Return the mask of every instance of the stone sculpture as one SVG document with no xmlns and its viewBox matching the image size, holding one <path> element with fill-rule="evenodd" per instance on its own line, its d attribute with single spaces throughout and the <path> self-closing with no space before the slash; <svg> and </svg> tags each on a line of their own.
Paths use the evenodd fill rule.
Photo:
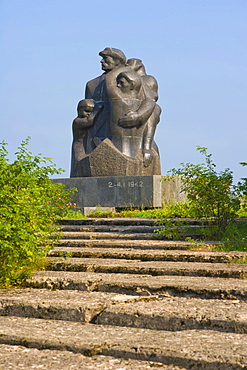
<svg viewBox="0 0 247 370">
<path fill-rule="evenodd" d="M 73 133 L 71 177 L 129 176 L 144 175 L 160 175 L 160 163 L 158 149 L 154 141 L 154 134 L 158 123 L 160 119 L 161 109 L 157 103 L 158 95 L 158 86 L 155 78 L 146 74 L 144 65 L 140 59 L 127 59 L 121 50 L 107 47 L 98 54 L 102 57 L 101 63 L 104 74 L 88 82 L 86 86 L 85 99 L 80 101 L 78 105 L 78 115 L 73 122 Z"/>
</svg>

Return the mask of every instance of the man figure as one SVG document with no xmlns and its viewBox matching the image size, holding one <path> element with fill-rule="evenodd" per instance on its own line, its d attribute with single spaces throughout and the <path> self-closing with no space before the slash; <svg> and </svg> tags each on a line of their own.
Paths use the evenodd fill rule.
<svg viewBox="0 0 247 370">
<path fill-rule="evenodd" d="M 102 56 L 101 65 L 102 70 L 105 71 L 102 75 L 88 82 L 86 86 L 85 98 L 93 99 L 97 101 L 102 101 L 106 97 L 104 93 L 104 81 L 107 73 L 125 67 L 127 61 L 126 57 L 122 51 L 118 49 L 108 47 L 99 53 L 100 56 Z"/>
<path fill-rule="evenodd" d="M 102 69 L 104 72 L 102 75 L 88 82 L 86 86 L 86 90 L 85 95 L 86 99 L 92 99 L 97 102 L 100 102 L 104 107 L 103 111 L 99 114 L 96 120 L 94 125 L 88 132 L 89 137 L 89 141 L 91 141 L 91 152 L 106 138 L 110 138 L 109 115 L 110 117 L 109 100 L 107 90 L 107 86 L 116 85 L 116 77 L 120 72 L 125 70 L 125 65 L 127 60 L 125 55 L 121 50 L 107 47 L 102 51 L 98 54 L 102 57 L 101 63 Z"/>
</svg>

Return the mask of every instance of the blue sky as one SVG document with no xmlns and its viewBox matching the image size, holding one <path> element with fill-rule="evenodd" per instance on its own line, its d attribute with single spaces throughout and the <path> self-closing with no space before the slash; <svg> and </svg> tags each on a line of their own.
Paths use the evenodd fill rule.
<svg viewBox="0 0 247 370">
<path fill-rule="evenodd" d="M 201 163 L 203 158 L 196 150 L 197 145 L 207 147 L 219 171 L 228 167 L 233 171 L 236 179 L 247 176 L 246 168 L 239 165 L 239 161 L 247 161 L 247 21 L 247 0 L 155 0 L 146 2 L 142 0 L 109 1 L 63 0 L 0 0 L 0 71 L 1 75 L 0 100 L 0 140 L 7 140 L 10 162 L 14 159 L 14 153 L 20 142 L 28 136 L 32 138 L 29 148 L 34 154 L 40 153 L 53 159 L 56 164 L 67 171 L 61 177 L 69 177 L 71 144 L 72 140 L 71 124 L 76 115 L 77 102 L 83 98 L 86 82 L 101 74 L 98 52 L 108 46 L 121 49 L 128 58 L 142 58 L 148 74 L 157 78 L 159 86 L 159 104 L 162 108 L 161 121 L 158 125 L 155 138 L 160 150 L 163 176 L 171 168 L 178 167 L 181 162 Z"/>
</svg>

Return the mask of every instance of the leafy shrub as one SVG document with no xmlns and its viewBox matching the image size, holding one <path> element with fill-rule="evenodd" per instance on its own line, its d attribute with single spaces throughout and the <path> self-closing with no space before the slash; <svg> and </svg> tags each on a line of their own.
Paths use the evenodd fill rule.
<svg viewBox="0 0 247 370">
<path fill-rule="evenodd" d="M 183 202 L 169 203 L 164 205 L 162 209 L 162 213 L 160 214 L 160 218 L 193 218 L 194 216 L 193 209 L 190 203 L 186 201 L 187 202 Z"/>
<path fill-rule="evenodd" d="M 237 217 L 243 218 L 247 218 L 247 196 L 245 195 L 244 195 L 241 200 L 240 207 L 238 211 L 237 212 Z"/>
<path fill-rule="evenodd" d="M 233 174 L 228 168 L 218 173 L 215 169 L 216 165 L 212 161 L 211 156 L 213 155 L 207 153 L 207 149 L 203 147 L 197 147 L 200 153 L 205 156 L 205 163 L 196 165 L 188 163 L 187 164 L 181 163 L 181 168 L 168 171 L 174 176 L 180 176 L 182 181 L 182 191 L 187 192 L 187 198 L 191 206 L 192 212 L 196 218 L 214 218 L 217 227 L 218 235 L 222 234 L 230 222 L 235 218 L 240 207 L 240 186 L 234 187 L 233 184 Z"/>
<path fill-rule="evenodd" d="M 241 199 L 240 208 L 237 213 L 238 217 L 242 217 L 247 218 L 247 178 L 242 178 L 241 181 L 239 181 L 236 187 L 239 193 L 239 195 Z M 247 166 L 247 162 L 240 162 L 241 165 L 246 166 Z"/>
<path fill-rule="evenodd" d="M 247 251 L 247 223 L 243 221 L 236 221 L 227 226 L 227 227 L 221 239 L 222 242 L 217 244 L 216 248 L 214 248 L 214 250 L 231 251 Z"/>
<path fill-rule="evenodd" d="M 33 156 L 27 149 L 30 137 L 23 141 L 15 154 L 17 159 L 11 164 L 7 158 L 8 153 L 6 148 L 7 143 L 3 141 L 0 145 L 0 286 L 7 286 L 21 283 L 29 276 L 34 269 L 41 268 L 46 262 L 46 258 L 47 253 L 52 247 L 57 240 L 58 234 L 55 224 L 62 216 L 66 210 L 71 198 L 72 191 L 66 190 L 62 184 L 57 184 L 49 179 L 49 175 L 58 174 L 63 170 L 57 169 L 50 159 L 39 155 Z"/>
</svg>

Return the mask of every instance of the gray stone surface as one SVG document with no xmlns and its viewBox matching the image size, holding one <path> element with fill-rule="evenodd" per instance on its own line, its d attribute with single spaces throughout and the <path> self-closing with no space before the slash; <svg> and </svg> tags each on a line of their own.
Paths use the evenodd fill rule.
<svg viewBox="0 0 247 370">
<path fill-rule="evenodd" d="M 62 262 L 60 258 L 54 258 L 54 257 L 50 259 L 50 263 L 46 268 L 50 270 L 67 271 L 84 271 L 110 273 L 145 274 L 155 276 L 169 275 L 184 276 L 206 276 L 228 278 L 232 278 L 247 279 L 247 264 L 231 264 L 199 262 L 188 262 L 158 261 L 147 261 L 124 259 L 100 258 L 69 258 Z"/>
<path fill-rule="evenodd" d="M 164 250 L 185 250 L 193 246 L 192 242 L 179 241 L 173 242 L 174 241 L 153 240 L 155 241 L 149 240 L 145 240 L 143 243 L 139 240 L 129 240 L 127 245 L 127 241 L 120 238 L 104 240 L 91 240 L 81 239 L 83 240 L 74 239 L 62 240 L 60 243 L 61 246 L 72 247 L 81 247 L 102 248 L 106 247 L 111 248 L 122 248 L 127 247 L 135 249 L 140 249 L 145 250 L 150 248 Z"/>
<path fill-rule="evenodd" d="M 80 232 L 79 231 L 80 226 L 76 231 L 68 232 L 63 232 L 63 238 L 65 239 L 67 234 L 71 240 L 72 239 L 94 239 L 92 240 L 98 239 L 96 240 L 105 239 L 115 239 L 117 238 L 117 234 L 112 231 L 113 232 L 103 232 L 105 233 L 99 232 L 89 231 L 83 235 L 82 236 Z M 150 233 L 145 234 L 144 232 L 133 233 L 135 232 L 124 232 L 122 235 L 122 239 L 136 240 L 138 239 L 143 240 L 143 238 L 156 240 L 158 238 L 156 238 L 155 234 Z"/>
<path fill-rule="evenodd" d="M 164 204 L 169 203 L 173 203 L 186 201 L 187 197 L 185 192 L 182 191 L 182 182 L 180 177 L 174 176 L 172 179 L 168 176 L 162 176 L 162 203 Z"/>
<path fill-rule="evenodd" d="M 247 334 L 247 303 L 239 300 L 204 300 L 196 298 L 172 297 L 167 297 L 145 302 L 144 301 L 128 302 L 114 306 L 109 306 L 103 310 L 96 318 L 96 324 L 107 325 L 126 326 L 146 328 L 154 330 L 163 330 L 176 331 L 192 329 L 206 329 Z"/>
<path fill-rule="evenodd" d="M 152 245 L 148 244 L 150 249 L 134 249 L 128 245 L 124 248 L 109 248 L 105 245 L 103 248 L 99 248 L 77 247 L 70 246 L 69 251 L 72 257 L 86 257 L 124 259 L 146 261 L 158 261 L 191 262 L 223 263 L 233 263 L 237 260 L 247 261 L 247 257 L 246 252 L 231 251 L 227 252 L 221 251 L 217 252 L 208 251 L 204 250 L 200 251 L 188 250 L 172 250 L 152 249 Z M 57 246 L 50 252 L 50 256 L 58 257 L 60 254 L 68 251 L 67 246 Z M 132 236 L 138 240 L 140 239 L 140 245 L 145 244 L 141 238 L 143 238 L 143 234 L 139 234 L 135 235 L 131 234 L 127 234 L 126 240 L 124 234 L 123 239 L 128 241 Z M 111 239 L 111 234 L 106 233 L 106 240 Z M 98 233 L 93 234 L 92 239 L 98 237 Z"/>
<path fill-rule="evenodd" d="M 97 292 L 88 292 L 68 290 L 58 290 L 56 291 L 41 289 L 38 295 L 36 289 L 26 288 L 28 289 L 20 289 L 0 291 L 0 297 L 1 301 L 0 310 L 0 316 L 15 316 L 59 320 L 75 321 L 82 323 L 93 323 L 102 325 L 121 326 L 152 329 L 153 330 L 166 330 L 173 331 L 193 329 L 208 329 L 226 332 L 236 332 L 241 334 L 247 334 L 247 303 L 239 300 L 223 300 L 177 297 L 173 297 L 168 294 L 164 297 L 159 297 L 158 295 L 144 296 Z"/>
<path fill-rule="evenodd" d="M 76 204 L 78 208 L 83 210 L 84 207 L 96 207 L 94 206 L 111 207 L 161 207 L 162 200 L 160 176 L 110 176 L 106 177 L 80 177 L 68 179 L 69 178 L 54 179 L 53 181 L 64 184 L 68 188 L 77 188 L 78 192 L 75 193 L 73 200 Z"/>
<path fill-rule="evenodd" d="M 203 330 L 203 332 L 196 330 L 189 330 L 173 332 L 152 330 L 148 329 L 107 326 L 87 324 L 79 324 L 74 322 L 15 317 L 0 317 L 0 343 L 21 345 L 25 343 L 26 347 L 34 347 L 40 349 L 57 349 L 64 350 L 65 348 L 69 351 L 86 355 L 105 355 L 154 361 L 187 367 L 204 363 L 207 364 L 207 369 L 240 369 L 247 365 L 247 356 L 246 352 L 247 344 L 247 335 L 243 334 L 229 333 L 225 333 L 214 331 Z"/>
<path fill-rule="evenodd" d="M 127 156 L 122 154 L 112 143 L 109 139 L 104 139 L 91 154 L 80 160 L 77 171 L 78 175 L 70 177 L 84 177 L 117 176 L 134 176 L 159 175 L 161 174 L 160 165 L 160 161 L 158 153 L 154 151 L 152 155 L 153 157 L 152 163 L 146 168 L 143 163 L 143 157 L 141 149 L 137 154 L 135 158 L 130 158 Z"/>
<path fill-rule="evenodd" d="M 52 291 L 45 289 L 39 290 L 38 295 L 36 289 L 25 288 L 27 289 L 8 289 L 0 291 L 0 316 L 13 316 L 32 317 L 59 320 L 74 321 L 84 323 L 88 323 L 96 316 L 106 308 L 112 305 L 123 304 L 130 302 L 140 301 L 145 299 L 145 301 L 157 299 L 154 297 L 150 297 L 150 298 L 138 296 L 122 295 L 113 293 L 93 292 L 88 293 L 86 292 L 70 290 Z"/>
<path fill-rule="evenodd" d="M 91 357 L 85 356 L 79 353 L 75 353 L 63 350 L 45 350 L 47 349 L 40 350 L 36 348 L 31 348 L 15 345 L 8 345 L 0 344 L 0 370 L 31 370 L 35 369 L 50 370 L 93 370 L 97 369 L 102 370 L 148 370 L 152 369 L 177 370 L 187 370 L 183 367 L 172 365 L 165 365 L 158 362 L 144 361 L 116 358 L 109 356 L 104 356 L 100 355 Z"/>
<path fill-rule="evenodd" d="M 118 226 L 155 226 L 160 221 L 159 219 L 143 218 L 126 218 L 122 217 L 118 218 L 102 218 L 88 217 L 90 218 L 74 219 L 63 219 L 61 226 L 64 225 L 95 225 L 99 226 L 104 225 L 112 225 L 113 227 Z M 183 224 L 192 226 L 203 225 L 208 224 L 209 220 L 185 218 L 178 219 L 183 222 Z M 247 221 L 247 219 L 244 220 Z M 175 220 L 177 219 L 172 219 Z"/>
<path fill-rule="evenodd" d="M 238 279 L 234 279 L 192 276 L 163 276 L 139 275 L 119 273 L 105 273 L 83 272 L 60 271 L 42 271 L 34 274 L 27 282 L 28 286 L 38 288 L 58 289 L 73 290 L 73 289 L 91 292 L 94 291 L 118 293 L 125 294 L 149 296 L 153 294 L 170 294 L 176 296 L 181 296 L 200 297 L 206 299 L 237 299 L 247 301 L 247 287 L 246 280 Z"/>
<path fill-rule="evenodd" d="M 102 57 L 101 63 L 104 74 L 88 82 L 86 86 L 85 99 L 80 101 L 77 108 L 78 116 L 74 119 L 72 127 L 73 133 L 71 170 L 71 177 L 127 176 L 140 175 L 160 175 L 160 165 L 158 149 L 153 139 L 156 127 L 160 119 L 161 108 L 157 105 L 158 93 L 158 84 L 154 77 L 147 75 L 142 61 L 138 59 L 127 59 L 121 50 L 107 47 L 98 54 Z"/>
</svg>

